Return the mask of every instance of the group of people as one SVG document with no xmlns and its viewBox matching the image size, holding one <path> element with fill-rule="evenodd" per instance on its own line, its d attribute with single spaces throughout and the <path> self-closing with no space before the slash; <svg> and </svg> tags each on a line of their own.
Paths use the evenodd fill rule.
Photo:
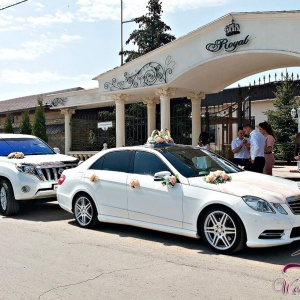
<svg viewBox="0 0 300 300">
<path fill-rule="evenodd" d="M 273 154 L 273 149 L 275 141 L 274 134 L 271 125 L 266 121 L 259 123 L 258 130 L 255 130 L 254 126 L 250 124 L 247 124 L 243 127 L 239 127 L 238 130 L 237 138 L 232 141 L 231 146 L 232 150 L 234 154 L 234 163 L 241 166 L 246 170 L 250 170 L 250 171 L 272 175 L 272 170 L 275 162 L 275 158 Z"/>
<path fill-rule="evenodd" d="M 272 170 L 275 162 L 275 158 L 273 154 L 273 149 L 275 141 L 274 134 L 271 125 L 266 121 L 259 123 L 257 131 L 252 124 L 247 124 L 242 127 L 238 127 L 237 137 L 232 141 L 231 146 L 234 156 L 233 162 L 237 165 L 242 166 L 245 170 L 272 175 Z M 198 148 L 210 150 L 209 138 L 209 134 L 205 132 L 202 132 L 199 137 Z M 299 136 L 299 149 L 300 147 L 300 134 Z M 299 162 L 300 160 L 300 154 L 299 156 Z"/>
</svg>

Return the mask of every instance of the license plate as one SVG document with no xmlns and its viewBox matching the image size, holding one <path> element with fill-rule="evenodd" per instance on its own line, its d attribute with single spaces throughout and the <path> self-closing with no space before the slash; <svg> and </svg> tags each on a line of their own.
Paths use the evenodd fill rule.
<svg viewBox="0 0 300 300">
<path fill-rule="evenodd" d="M 58 187 L 57 183 L 56 185 L 53 185 L 53 190 L 56 191 Z"/>
</svg>

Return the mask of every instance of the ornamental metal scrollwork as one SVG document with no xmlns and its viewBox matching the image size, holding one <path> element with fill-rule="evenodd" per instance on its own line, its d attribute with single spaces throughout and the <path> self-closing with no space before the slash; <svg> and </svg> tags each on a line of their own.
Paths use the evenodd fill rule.
<svg viewBox="0 0 300 300">
<path fill-rule="evenodd" d="M 125 80 L 117 82 L 117 78 L 113 78 L 111 82 L 106 82 L 103 87 L 111 91 L 118 90 L 122 90 L 147 86 L 151 86 L 155 85 L 159 83 L 167 83 L 167 75 L 172 73 L 174 68 L 175 62 L 171 60 L 171 56 L 168 56 L 165 61 L 165 65 L 163 67 L 160 63 L 152 62 L 148 63 L 135 73 L 130 76 L 126 71 L 124 74 Z"/>
<path fill-rule="evenodd" d="M 67 98 L 54 98 L 56 99 L 52 99 L 50 102 L 50 105 L 53 106 L 65 105 L 65 104 L 67 100 Z"/>
</svg>

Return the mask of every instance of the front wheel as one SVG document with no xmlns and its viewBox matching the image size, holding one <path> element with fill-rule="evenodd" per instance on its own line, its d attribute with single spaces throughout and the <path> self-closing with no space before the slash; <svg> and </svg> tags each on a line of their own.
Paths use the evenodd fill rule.
<svg viewBox="0 0 300 300">
<path fill-rule="evenodd" d="M 230 254 L 241 250 L 245 247 L 246 243 L 246 235 L 244 227 L 240 219 L 233 212 L 228 209 L 224 207 L 213 207 L 208 209 L 202 217 L 201 224 L 201 236 L 208 245 L 216 252 L 226 254 Z"/>
<path fill-rule="evenodd" d="M 5 216 L 16 215 L 19 211 L 19 204 L 15 199 L 13 190 L 11 185 L 9 181 L 5 179 L 1 179 L 3 180 L 0 180 L 0 213 Z"/>
<path fill-rule="evenodd" d="M 96 224 L 97 220 L 97 211 L 93 201 L 92 200 L 89 196 L 81 194 L 76 197 L 74 203 L 74 212 L 75 218 L 80 227 L 87 228 L 91 228 Z"/>
</svg>

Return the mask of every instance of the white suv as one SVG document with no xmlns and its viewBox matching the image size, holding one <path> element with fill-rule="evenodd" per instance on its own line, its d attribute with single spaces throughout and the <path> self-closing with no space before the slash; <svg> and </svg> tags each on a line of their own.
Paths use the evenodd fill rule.
<svg viewBox="0 0 300 300">
<path fill-rule="evenodd" d="M 78 165 L 78 159 L 70 156 L 55 153 L 55 151 L 40 139 L 32 135 L 12 134 L 0 134 L 0 214 L 7 216 L 19 213 L 19 201 L 23 200 L 42 199 L 47 199 L 56 197 L 56 193 L 57 183 L 60 176 L 65 169 L 73 168 Z"/>
</svg>

